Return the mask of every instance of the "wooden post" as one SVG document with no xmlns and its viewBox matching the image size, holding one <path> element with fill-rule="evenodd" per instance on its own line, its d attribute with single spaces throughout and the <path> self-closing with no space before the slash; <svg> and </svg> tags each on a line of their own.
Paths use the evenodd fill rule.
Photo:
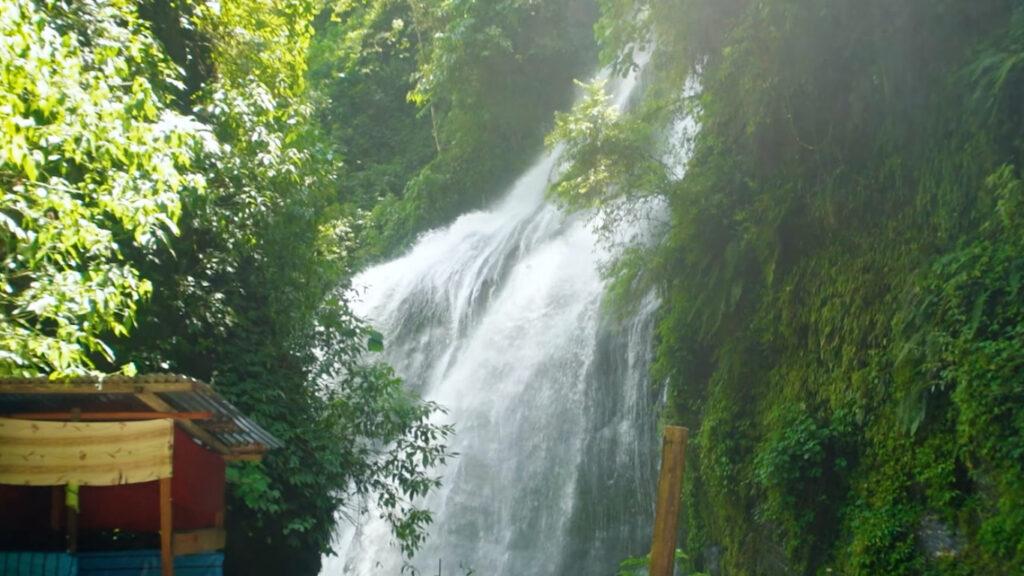
<svg viewBox="0 0 1024 576">
<path fill-rule="evenodd" d="M 172 541 L 173 533 L 172 510 L 171 477 L 159 479 L 160 521 L 161 561 L 161 576 L 174 576 Z"/>
<path fill-rule="evenodd" d="M 688 428 L 669 425 L 664 431 L 661 467 L 657 493 L 654 530 L 649 571 L 650 576 L 673 576 L 679 511 L 681 503 L 680 494 L 685 467 L 685 455 L 688 438 Z"/>
</svg>

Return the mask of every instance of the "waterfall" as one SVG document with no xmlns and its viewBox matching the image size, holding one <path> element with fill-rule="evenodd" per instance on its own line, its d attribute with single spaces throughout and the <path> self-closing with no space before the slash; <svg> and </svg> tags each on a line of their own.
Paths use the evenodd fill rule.
<svg viewBox="0 0 1024 576">
<path fill-rule="evenodd" d="M 457 427 L 450 447 L 459 454 L 443 471 L 443 487 L 422 503 L 435 514 L 428 539 L 409 564 L 424 575 L 450 575 L 506 576 L 614 574 L 621 558 L 645 553 L 649 544 L 658 443 L 656 419 L 659 391 L 647 378 L 657 297 L 648 296 L 629 320 L 614 319 L 601 308 L 604 283 L 598 266 L 611 255 L 597 238 L 586 214 L 569 215 L 545 201 L 545 191 L 556 174 L 558 149 L 539 158 L 491 209 L 466 214 L 445 228 L 425 234 L 406 255 L 362 272 L 353 283 L 362 294 L 356 309 L 386 336 L 386 358 L 414 390 L 448 408 L 445 418 Z M 340 526 L 334 556 L 325 556 L 322 576 L 398 575 L 405 563 L 385 523 L 371 510 L 355 523 Z M 614 103 L 624 107 L 638 80 L 635 74 L 610 84 Z"/>
</svg>

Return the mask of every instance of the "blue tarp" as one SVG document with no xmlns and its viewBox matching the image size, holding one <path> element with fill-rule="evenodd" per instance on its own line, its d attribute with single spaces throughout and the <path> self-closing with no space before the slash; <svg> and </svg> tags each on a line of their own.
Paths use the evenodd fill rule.
<svg viewBox="0 0 1024 576">
<path fill-rule="evenodd" d="M 158 550 L 134 550 L 111 552 L 85 552 L 73 555 L 61 552 L 0 552 L 0 576 L 160 576 L 160 554 Z M 223 576 L 223 553 L 212 553 L 177 556 L 174 562 L 176 576 Z"/>
<path fill-rule="evenodd" d="M 77 558 L 64 552 L 10 552 L 0 551 L 0 575 L 5 576 L 76 576 L 78 572 Z"/>
<path fill-rule="evenodd" d="M 160 554 L 158 550 L 135 550 L 130 551 L 81 553 L 78 555 L 79 563 L 79 576 L 160 576 Z M 212 553 L 177 556 L 174 562 L 176 576 L 223 576 L 223 553 Z"/>
</svg>

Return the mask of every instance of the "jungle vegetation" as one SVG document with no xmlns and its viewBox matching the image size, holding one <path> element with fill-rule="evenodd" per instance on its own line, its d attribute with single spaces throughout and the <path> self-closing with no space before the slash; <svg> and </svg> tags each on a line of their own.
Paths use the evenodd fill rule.
<svg viewBox="0 0 1024 576">
<path fill-rule="evenodd" d="M 655 287 L 664 299 L 652 382 L 670 389 L 664 421 L 690 426 L 692 442 L 683 497 L 684 550 L 690 570 L 732 575 L 786 574 L 913 575 L 1024 574 L 1024 188 L 1024 8 L 1017 2 L 793 0 L 604 0 L 597 29 L 604 61 L 625 71 L 639 52 L 652 51 L 643 101 L 625 116 L 611 110 L 599 85 L 570 114 L 561 114 L 551 141 L 566 140 L 566 170 L 554 194 L 569 207 L 622 213 L 622 204 L 657 196 L 667 202 L 670 220 L 664 237 L 655 247 L 635 247 L 613 268 L 614 304 L 628 306 L 631 294 Z M 661 155 L 672 120 L 691 113 L 699 125 L 683 177 Z"/>
</svg>

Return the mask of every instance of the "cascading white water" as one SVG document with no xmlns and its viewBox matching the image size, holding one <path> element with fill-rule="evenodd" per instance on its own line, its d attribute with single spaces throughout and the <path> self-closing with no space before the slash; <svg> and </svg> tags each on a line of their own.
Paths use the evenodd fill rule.
<svg viewBox="0 0 1024 576">
<path fill-rule="evenodd" d="M 645 553 L 651 520 L 655 466 L 657 389 L 647 379 L 656 297 L 648 297 L 630 321 L 615 321 L 601 310 L 604 282 L 597 269 L 607 254 L 583 215 L 567 215 L 544 200 L 559 157 L 557 150 L 543 156 L 512 186 L 505 199 L 491 209 L 467 214 L 446 228 L 428 233 L 403 257 L 364 271 L 353 283 L 365 289 L 356 310 L 384 333 L 387 343 L 386 358 L 416 391 L 448 408 L 447 419 L 457 426 L 451 448 L 460 454 L 443 470 L 443 487 L 423 504 L 435 514 L 430 537 L 409 564 L 422 574 L 445 574 L 499 576 L 614 574 L 619 559 Z M 334 556 L 325 557 L 322 576 L 398 575 L 405 563 L 385 523 L 371 511 L 352 526 L 341 526 Z M 612 85 L 614 102 L 623 107 L 637 82 L 635 74 Z"/>
</svg>

